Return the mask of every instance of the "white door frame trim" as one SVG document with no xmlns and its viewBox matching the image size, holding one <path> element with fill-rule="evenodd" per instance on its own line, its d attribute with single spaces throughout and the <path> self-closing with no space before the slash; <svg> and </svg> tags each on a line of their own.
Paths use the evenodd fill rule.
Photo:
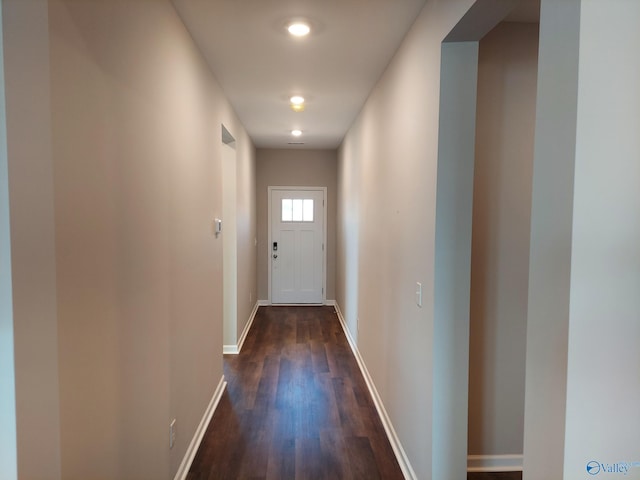
<svg viewBox="0 0 640 480">
<path fill-rule="evenodd" d="M 323 214 L 323 250 L 322 281 L 322 288 L 323 292 L 322 299 L 322 303 L 326 305 L 326 296 L 327 292 L 326 283 L 327 259 L 327 204 L 328 200 L 327 195 L 327 187 L 309 186 L 268 186 L 268 216 L 267 220 L 268 224 L 268 239 L 266 247 L 268 270 L 268 299 L 269 305 L 272 305 L 272 267 L 271 256 L 272 234 L 272 191 L 277 190 L 319 191 L 323 192 L 324 203 L 322 208 Z"/>
</svg>

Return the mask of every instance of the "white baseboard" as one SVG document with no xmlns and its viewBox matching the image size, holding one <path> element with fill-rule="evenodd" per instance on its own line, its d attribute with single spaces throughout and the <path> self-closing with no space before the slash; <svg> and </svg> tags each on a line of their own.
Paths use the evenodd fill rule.
<svg viewBox="0 0 640 480">
<path fill-rule="evenodd" d="M 195 456 L 215 410 L 223 394 L 227 384 L 223 376 L 222 376 L 209 404 L 199 424 L 191 441 L 175 476 L 173 480 L 185 480 Z"/>
<path fill-rule="evenodd" d="M 470 472 L 496 472 L 519 471 L 523 471 L 523 455 L 519 454 L 506 454 L 504 455 L 469 455 L 467 471 Z"/>
<path fill-rule="evenodd" d="M 249 318 L 238 340 L 237 345 L 223 345 L 223 354 L 239 354 L 242 348 L 243 344 L 256 316 L 258 309 L 260 305 L 260 301 L 257 301 L 253 308 Z"/>
<path fill-rule="evenodd" d="M 275 306 L 302 306 L 307 305 L 312 306 L 316 306 L 319 304 L 275 304 Z M 328 299 L 329 300 L 325 300 L 324 305 L 329 306 L 336 306 L 337 304 L 336 300 L 332 300 Z M 259 300 L 258 303 L 259 306 L 271 306 L 272 304 L 267 300 Z"/>
<path fill-rule="evenodd" d="M 386 411 L 372 379 L 361 356 L 356 344 L 347 326 L 344 318 L 337 303 L 334 301 L 334 307 L 344 332 L 364 378 L 373 401 L 393 450 L 405 478 L 409 480 L 417 480 L 418 478 L 413 469 L 405 452 L 395 431 Z"/>
<path fill-rule="evenodd" d="M 312 307 L 323 306 L 326 304 L 324 303 L 279 303 L 275 304 L 269 304 L 266 306 L 281 307 Z"/>
<path fill-rule="evenodd" d="M 253 308 L 249 318 L 238 341 L 238 347 L 237 345 L 238 354 L 241 350 L 243 345 L 249 331 L 253 323 L 257 313 L 260 303 L 256 302 Z"/>
<path fill-rule="evenodd" d="M 223 345 L 223 355 L 232 354 L 238 354 L 239 352 L 238 346 L 236 345 Z"/>
</svg>

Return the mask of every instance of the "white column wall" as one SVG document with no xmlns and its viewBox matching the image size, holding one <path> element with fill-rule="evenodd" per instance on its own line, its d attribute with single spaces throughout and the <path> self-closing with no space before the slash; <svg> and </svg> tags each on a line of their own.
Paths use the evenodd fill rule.
<svg viewBox="0 0 640 480">
<path fill-rule="evenodd" d="M 57 305 L 53 160 L 51 126 L 50 61 L 48 13 L 49 6 L 47 0 L 3 0 L 3 27 L 7 141 L 11 236 L 11 268 L 12 282 L 18 464 L 18 476 L 22 479 L 61 479 L 61 460 Z"/>
<path fill-rule="evenodd" d="M 13 311 L 11 273 L 11 250 L 9 204 L 7 152 L 6 145 L 6 126 L 3 41 L 2 14 L 2 0 L 0 0 L 0 463 L 2 475 L 8 480 L 17 480 L 17 450 L 15 396 L 14 350 Z"/>
<path fill-rule="evenodd" d="M 566 384 L 566 364 L 568 331 L 573 175 L 578 64 L 577 58 L 579 23 L 579 0 L 561 2 L 543 0 L 541 11 L 533 174 L 527 328 L 523 478 L 534 480 L 556 480 L 562 477 L 563 460 Z"/>
<path fill-rule="evenodd" d="M 469 322 L 472 215 L 475 150 L 474 145 L 476 122 L 476 91 L 478 67 L 478 42 L 443 43 L 442 48 L 437 183 L 434 289 L 434 333 L 433 354 L 434 361 L 433 414 L 433 478 L 454 480 L 466 477 L 467 457 L 467 416 L 461 413 L 466 411 L 468 406 Z"/>
<path fill-rule="evenodd" d="M 635 0 L 567 0 L 562 2 L 543 0 L 541 16 L 537 114 L 533 183 L 528 320 L 524 460 L 524 479 L 581 479 L 588 477 L 587 464 L 599 470 L 595 474 L 619 473 L 631 463 L 640 461 L 640 412 L 640 320 L 640 193 L 638 186 L 640 179 L 640 57 L 638 53 L 640 6 Z M 627 473 L 627 478 L 639 478 L 640 463 Z"/>
<path fill-rule="evenodd" d="M 565 480 L 584 479 L 587 462 L 594 461 L 601 463 L 601 472 L 608 472 L 607 464 L 621 471 L 620 462 L 639 462 L 628 474 L 628 478 L 640 478 L 640 140 L 640 2 L 633 0 L 582 0 L 580 18 L 579 69 L 573 227 L 567 382 L 567 400 L 564 472 Z"/>
</svg>

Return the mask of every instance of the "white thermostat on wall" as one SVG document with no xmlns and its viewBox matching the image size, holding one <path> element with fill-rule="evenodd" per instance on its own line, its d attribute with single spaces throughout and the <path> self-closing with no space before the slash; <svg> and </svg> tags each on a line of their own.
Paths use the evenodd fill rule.
<svg viewBox="0 0 640 480">
<path fill-rule="evenodd" d="M 216 237 L 222 232 L 222 221 L 223 220 L 216 218 L 214 220 L 214 230 Z"/>
</svg>

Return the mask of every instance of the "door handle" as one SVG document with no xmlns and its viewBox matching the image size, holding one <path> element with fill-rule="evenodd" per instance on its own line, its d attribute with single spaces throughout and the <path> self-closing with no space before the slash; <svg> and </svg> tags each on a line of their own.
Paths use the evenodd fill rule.
<svg viewBox="0 0 640 480">
<path fill-rule="evenodd" d="M 277 254 L 273 254 L 273 258 L 276 259 L 278 258 L 278 255 Z"/>
</svg>

